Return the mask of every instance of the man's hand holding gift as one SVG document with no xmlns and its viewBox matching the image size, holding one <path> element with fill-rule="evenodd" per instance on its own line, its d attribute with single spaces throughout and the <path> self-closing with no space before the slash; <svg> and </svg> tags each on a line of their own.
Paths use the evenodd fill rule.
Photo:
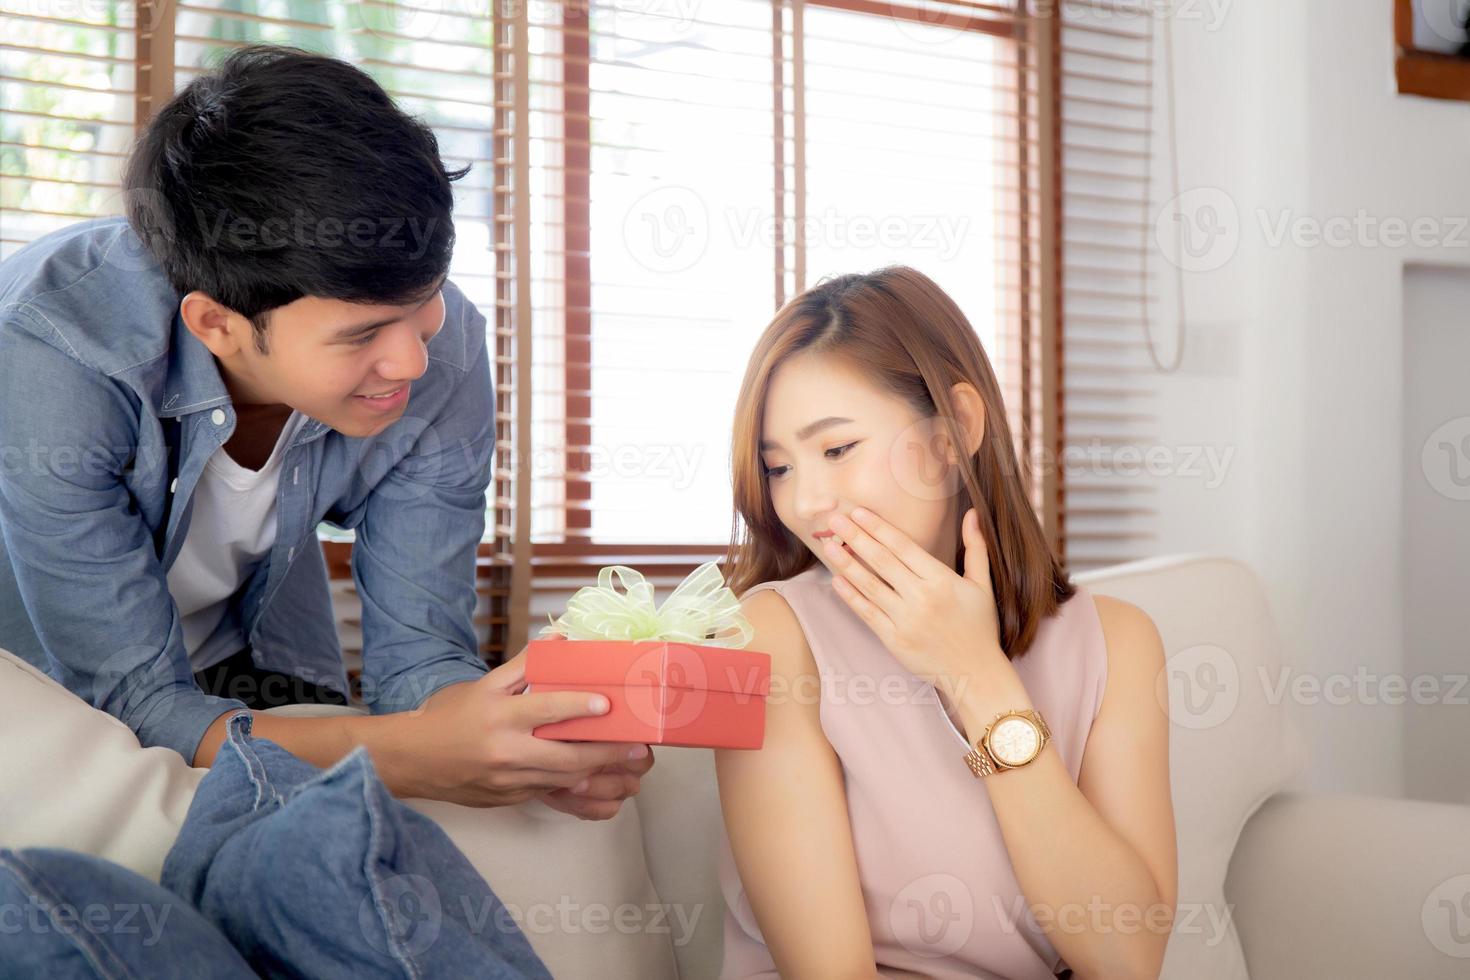
<svg viewBox="0 0 1470 980">
<path fill-rule="evenodd" d="M 386 781 L 398 796 L 431 798 L 484 807 L 518 804 L 538 796 L 550 806 L 585 819 L 605 820 L 616 815 L 624 799 L 637 793 L 640 778 L 654 763 L 649 746 L 604 742 L 560 742 L 535 737 L 531 732 L 540 725 L 602 714 L 610 707 L 601 695 L 566 691 L 524 693 L 526 655 L 524 651 L 478 680 L 450 685 L 434 693 L 419 710 L 395 717 L 397 750 L 375 758 Z"/>
<path fill-rule="evenodd" d="M 473 806 L 514 805 L 536 797 L 555 809 L 586 819 L 611 819 L 638 789 L 655 760 L 650 743 L 713 747 L 758 748 L 763 737 L 765 700 L 769 687 L 769 656 L 743 649 L 753 632 L 713 561 L 699 567 L 656 609 L 652 587 L 633 569 L 618 565 L 600 570 L 599 585 L 578 590 L 565 613 L 515 657 L 478 680 L 451 685 L 432 694 L 417 711 L 381 719 L 393 726 L 391 751 L 374 753 L 381 773 L 397 795 L 442 799 Z"/>
<path fill-rule="evenodd" d="M 637 794 L 641 787 L 641 777 L 651 769 L 654 763 L 654 755 L 651 747 L 645 744 L 609 743 L 627 752 L 628 760 L 601 767 L 572 787 L 552 790 L 541 796 L 542 801 L 553 808 L 585 819 L 604 820 L 616 816 L 624 800 Z M 523 689 L 526 654 L 525 649 L 501 669 L 518 664 Z M 571 692 L 548 692 L 543 694 L 527 694 L 523 696 L 551 698 Z M 594 745 L 600 743 L 564 743 L 572 747 Z M 599 706 L 607 704 L 606 699 L 596 694 Z"/>
</svg>

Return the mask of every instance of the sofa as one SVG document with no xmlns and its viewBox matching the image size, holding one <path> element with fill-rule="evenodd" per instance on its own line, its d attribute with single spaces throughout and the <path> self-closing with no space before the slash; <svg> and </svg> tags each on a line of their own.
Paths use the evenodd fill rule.
<svg viewBox="0 0 1470 980">
<path fill-rule="evenodd" d="M 1221 557 L 1181 555 L 1152 559 L 1076 576 L 1093 593 L 1117 596 L 1145 608 L 1161 630 L 1169 661 L 1157 690 L 1171 714 L 1171 773 L 1179 852 L 1179 908 L 1162 975 L 1176 978 L 1458 977 L 1470 976 L 1470 807 L 1406 800 L 1306 793 L 1297 786 L 1310 757 L 1287 700 L 1272 699 L 1260 678 L 1281 663 L 1264 590 L 1248 566 Z M 719 975 L 724 907 L 716 875 L 721 816 L 710 751 L 660 748 L 641 793 L 610 822 L 584 822 L 538 803 L 483 811 L 422 799 L 408 803 L 437 821 L 489 881 L 556 977 L 703 980 Z M 141 748 L 125 725 L 89 706 L 19 659 L 0 650 L 0 847 L 60 846 L 98 854 L 155 880 L 202 775 L 167 748 Z M 308 714 L 352 709 L 293 706 L 283 713 Z"/>
</svg>

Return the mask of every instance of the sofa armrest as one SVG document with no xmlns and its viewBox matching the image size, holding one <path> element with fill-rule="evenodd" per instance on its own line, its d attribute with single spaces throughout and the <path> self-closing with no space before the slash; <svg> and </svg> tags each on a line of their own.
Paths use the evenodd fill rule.
<svg viewBox="0 0 1470 980">
<path fill-rule="evenodd" d="M 1253 980 L 1309 976 L 1463 978 L 1470 970 L 1470 806 L 1401 799 L 1283 792 L 1268 799 L 1246 825 L 1230 861 L 1225 890 Z"/>
</svg>

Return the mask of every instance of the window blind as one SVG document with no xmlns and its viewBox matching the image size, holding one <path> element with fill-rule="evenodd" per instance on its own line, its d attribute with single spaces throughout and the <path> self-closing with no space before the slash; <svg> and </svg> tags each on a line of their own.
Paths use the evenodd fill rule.
<svg viewBox="0 0 1470 980">
<path fill-rule="evenodd" d="M 125 154 L 134 134 L 137 86 L 135 48 L 137 6 L 129 5 L 78 5 L 72 10 L 56 9 L 19 0 L 0 1 L 0 204 L 0 261 L 39 236 L 81 219 L 121 212 L 120 177 Z"/>
<path fill-rule="evenodd" d="M 1070 570 L 1082 571 L 1150 555 L 1157 530 L 1157 475 L 1182 462 L 1183 453 L 1158 443 L 1158 373 L 1146 340 L 1154 294 L 1151 184 L 1153 112 L 1153 43 L 1158 17 L 1173 15 L 1168 5 L 1146 0 L 1067 0 L 1060 6 L 1062 156 L 1061 266 L 1062 290 L 1058 441 L 1057 538 Z"/>
<path fill-rule="evenodd" d="M 523 419 L 506 399 L 508 458 L 534 472 L 505 471 L 497 499 L 497 559 L 512 597 L 506 649 L 517 649 L 529 629 L 600 565 L 624 560 L 652 572 L 656 584 L 670 584 L 700 561 L 721 556 L 729 535 L 729 422 L 748 350 L 780 304 L 827 275 L 901 262 L 923 269 L 956 297 L 977 327 L 1008 392 L 1013 430 L 1034 443 L 1017 465 L 1044 457 L 1040 407 L 1055 397 L 1053 332 L 1060 254 L 1047 251 L 1059 182 L 1055 144 L 1055 24 L 1005 3 L 882 4 L 852 0 L 735 0 L 685 11 L 610 1 L 518 7 L 496 26 L 511 134 L 496 183 L 508 189 L 500 219 L 530 245 L 504 255 L 509 292 L 496 313 L 504 358 L 521 366 L 531 408 Z M 1056 492 L 1040 466 L 1032 478 L 1038 503 Z"/>
</svg>

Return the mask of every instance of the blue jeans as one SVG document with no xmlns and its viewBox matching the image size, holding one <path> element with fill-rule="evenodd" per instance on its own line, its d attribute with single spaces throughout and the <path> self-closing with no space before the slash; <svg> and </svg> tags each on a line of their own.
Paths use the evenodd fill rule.
<svg viewBox="0 0 1470 980">
<path fill-rule="evenodd" d="M 198 788 L 183 827 L 163 866 L 162 884 L 190 902 L 219 929 L 257 972 L 274 977 L 298 977 L 313 980 L 410 980 L 440 977 L 482 977 L 488 980 L 552 980 L 508 909 L 437 824 L 393 798 L 376 775 L 369 757 L 361 747 L 324 772 L 268 740 L 252 738 L 252 717 L 243 711 L 229 718 L 226 740 Z"/>
</svg>

